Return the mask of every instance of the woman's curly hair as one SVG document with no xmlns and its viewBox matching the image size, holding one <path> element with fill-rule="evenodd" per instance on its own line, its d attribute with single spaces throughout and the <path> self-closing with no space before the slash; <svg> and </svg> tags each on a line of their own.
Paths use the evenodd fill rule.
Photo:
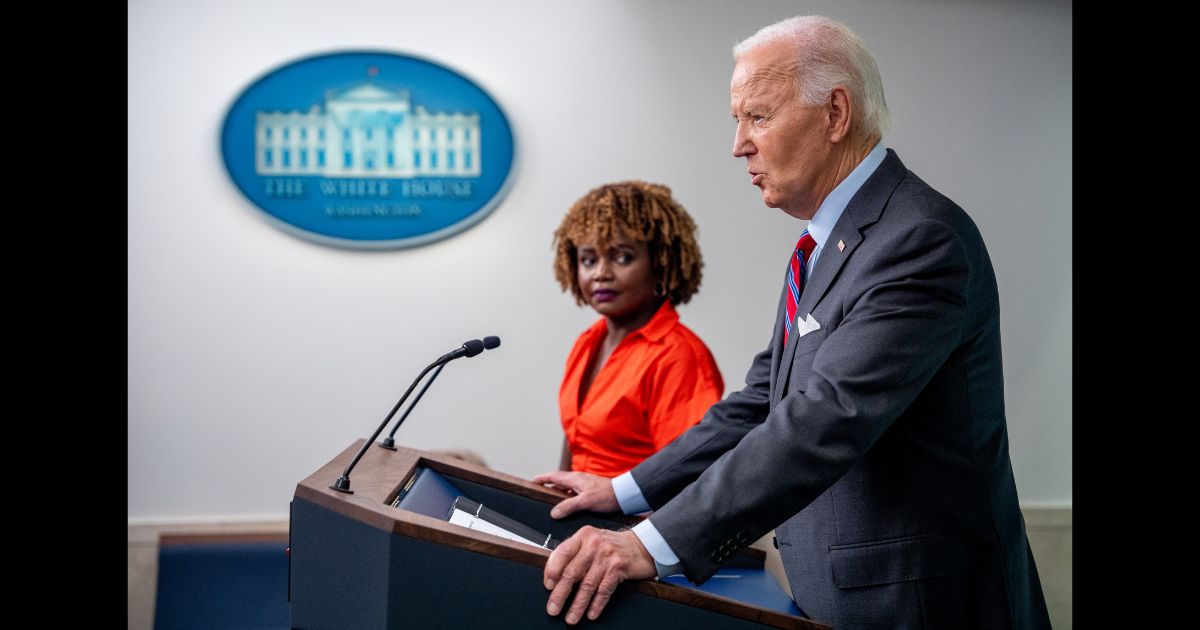
<svg viewBox="0 0 1200 630">
<path fill-rule="evenodd" d="M 694 222 L 683 206 L 673 199 L 667 186 L 634 180 L 602 185 L 590 191 L 571 206 L 554 235 L 555 260 L 554 265 L 555 276 L 563 291 L 570 290 L 579 306 L 587 302 L 578 284 L 577 265 L 577 245 L 588 240 L 600 244 L 612 243 L 620 231 L 630 238 L 647 245 L 650 255 L 653 277 L 665 287 L 666 296 L 673 305 L 686 303 L 698 292 L 701 281 L 703 263 L 696 237 L 697 230 Z"/>
</svg>

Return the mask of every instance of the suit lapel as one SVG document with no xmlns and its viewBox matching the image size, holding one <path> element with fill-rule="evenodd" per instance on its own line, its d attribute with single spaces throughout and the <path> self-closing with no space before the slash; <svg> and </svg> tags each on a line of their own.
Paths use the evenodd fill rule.
<svg viewBox="0 0 1200 630">
<path fill-rule="evenodd" d="M 907 170 L 893 150 L 888 149 L 886 157 L 877 169 L 852 198 L 825 243 L 820 244 L 821 251 L 812 274 L 804 284 L 796 312 L 798 317 L 808 317 L 829 289 L 847 260 L 864 239 L 863 230 L 878 220 L 887 201 Z M 800 335 L 790 335 L 781 353 L 772 401 L 778 401 L 786 394 L 791 365 Z M 839 242 L 845 246 L 839 249 Z"/>
<path fill-rule="evenodd" d="M 861 235 L 850 219 L 849 213 L 843 213 L 831 234 L 828 243 L 822 245 L 822 249 L 813 273 L 804 284 L 796 311 L 797 317 L 808 318 L 816 305 L 825 294 L 845 262 L 862 240 Z M 782 352 L 781 364 L 775 389 L 781 399 L 785 391 L 798 340 L 803 335 L 791 334 Z M 836 244 L 840 241 L 844 243 L 844 248 L 840 252 Z"/>
<path fill-rule="evenodd" d="M 857 227 L 847 220 L 849 218 L 845 212 L 831 233 L 827 243 L 822 245 L 822 249 L 813 272 L 803 288 L 797 308 L 797 316 L 807 316 L 825 294 L 845 262 L 863 239 Z M 843 250 L 838 247 L 839 241 L 844 244 Z"/>
</svg>

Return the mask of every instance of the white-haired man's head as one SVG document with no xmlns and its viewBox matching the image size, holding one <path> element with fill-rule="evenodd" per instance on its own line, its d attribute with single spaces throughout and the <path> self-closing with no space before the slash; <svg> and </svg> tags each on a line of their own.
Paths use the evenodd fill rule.
<svg viewBox="0 0 1200 630">
<path fill-rule="evenodd" d="M 882 82 L 877 64 L 859 36 L 843 23 L 827 17 L 813 15 L 788 18 L 763 28 L 733 48 L 734 59 L 738 60 L 749 51 L 770 43 L 782 40 L 790 42 L 794 48 L 797 74 L 795 80 L 800 99 L 807 105 L 818 105 L 827 99 L 835 86 L 844 86 L 862 112 L 857 124 L 863 135 L 881 137 L 890 127 L 891 119 L 884 97 Z"/>
</svg>

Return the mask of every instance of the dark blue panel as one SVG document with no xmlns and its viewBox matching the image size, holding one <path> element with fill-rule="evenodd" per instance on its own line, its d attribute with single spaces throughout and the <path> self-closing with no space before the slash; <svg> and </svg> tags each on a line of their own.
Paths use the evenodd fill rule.
<svg viewBox="0 0 1200 630">
<path fill-rule="evenodd" d="M 696 586 L 681 575 L 670 576 L 662 581 L 681 586 L 696 589 L 787 614 L 799 616 L 806 616 L 790 597 L 765 569 L 740 568 L 736 569 L 726 567 L 720 570 L 711 578 L 702 585 Z"/>
<path fill-rule="evenodd" d="M 219 630 L 227 628 L 289 628 L 289 605 L 287 599 L 288 563 L 284 543 L 219 543 L 215 544 L 180 544 L 163 546 L 159 551 L 157 595 L 154 626 L 156 630 L 192 629 Z"/>
</svg>

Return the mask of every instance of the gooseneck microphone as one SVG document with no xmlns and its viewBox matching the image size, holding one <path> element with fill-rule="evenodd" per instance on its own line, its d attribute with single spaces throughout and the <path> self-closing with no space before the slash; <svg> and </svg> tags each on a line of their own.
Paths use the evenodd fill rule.
<svg viewBox="0 0 1200 630">
<path fill-rule="evenodd" d="M 484 348 L 483 342 L 477 338 L 463 343 L 461 347 L 440 357 L 435 363 L 444 363 L 464 356 L 469 357 L 473 357 L 483 352 Z"/>
<path fill-rule="evenodd" d="M 445 365 L 443 362 L 436 370 L 417 394 L 412 403 L 400 418 L 389 433 L 377 446 L 390 450 L 396 450 L 394 440 L 394 436 L 399 427 L 413 410 L 432 383 L 440 374 Z M 475 355 L 465 355 L 469 357 Z"/>
<path fill-rule="evenodd" d="M 394 435 L 421 399 L 432 383 L 440 374 L 444 366 L 444 362 L 436 370 L 417 394 L 413 401 L 393 427 L 387 436 L 377 446 L 390 450 L 396 450 L 395 446 Z M 441 358 L 451 357 L 459 353 L 464 353 L 457 356 L 474 357 L 485 349 L 494 349 L 500 345 L 500 339 L 495 336 L 486 336 L 481 343 L 477 340 L 465 343 L 463 347 L 445 355 Z"/>
<path fill-rule="evenodd" d="M 351 472 L 365 453 L 367 449 L 375 440 L 415 388 L 418 383 L 428 372 L 436 367 L 439 374 L 442 368 L 448 362 L 461 357 L 473 357 L 483 352 L 485 348 L 491 349 L 499 346 L 500 342 L 499 337 L 490 336 L 482 340 L 474 339 L 463 343 L 461 347 L 440 357 L 424 369 L 412 383 L 384 420 L 366 442 L 341 475 L 330 488 L 340 492 L 352 494 L 349 477 Z M 436 373 L 422 390 L 421 395 L 436 376 Z M 405 416 L 413 409 L 411 405 Z"/>
</svg>

